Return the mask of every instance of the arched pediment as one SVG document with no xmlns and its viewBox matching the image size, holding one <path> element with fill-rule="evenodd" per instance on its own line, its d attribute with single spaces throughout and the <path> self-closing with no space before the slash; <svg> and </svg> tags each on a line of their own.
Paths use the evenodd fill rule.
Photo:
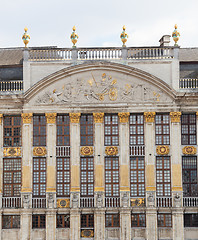
<svg viewBox="0 0 198 240">
<path fill-rule="evenodd" d="M 176 94 L 174 90 L 170 86 L 160 79 L 142 70 L 121 64 L 105 62 L 94 62 L 81 64 L 65 68 L 50 75 L 41 80 L 28 90 L 25 94 L 25 102 L 31 105 L 46 105 L 63 104 L 68 105 L 91 104 L 100 104 L 128 103 L 126 104 L 135 103 L 170 103 L 174 101 Z"/>
</svg>

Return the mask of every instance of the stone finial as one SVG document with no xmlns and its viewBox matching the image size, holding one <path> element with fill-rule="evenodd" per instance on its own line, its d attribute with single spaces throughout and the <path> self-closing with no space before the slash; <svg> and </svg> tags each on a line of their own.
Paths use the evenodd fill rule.
<svg viewBox="0 0 198 240">
<path fill-rule="evenodd" d="M 25 45 L 25 48 L 27 48 L 27 44 L 29 43 L 30 37 L 27 33 L 28 28 L 26 27 L 25 26 L 24 31 L 25 31 L 22 37 L 22 39 Z"/>
<path fill-rule="evenodd" d="M 127 42 L 128 34 L 125 32 L 126 28 L 127 27 L 123 26 L 123 30 L 120 36 L 121 40 L 123 44 L 122 47 L 126 47 L 126 44 L 125 43 Z"/>
<path fill-rule="evenodd" d="M 73 48 L 77 47 L 74 45 L 77 43 L 78 35 L 74 32 L 76 31 L 76 27 L 74 25 L 72 31 L 73 29 L 73 31 L 70 37 L 71 40 L 73 44 Z"/>
<path fill-rule="evenodd" d="M 177 30 L 177 26 L 175 23 L 175 28 L 172 34 L 173 40 L 175 41 L 175 45 L 173 46 L 178 46 L 177 42 L 178 42 L 180 34 Z"/>
</svg>

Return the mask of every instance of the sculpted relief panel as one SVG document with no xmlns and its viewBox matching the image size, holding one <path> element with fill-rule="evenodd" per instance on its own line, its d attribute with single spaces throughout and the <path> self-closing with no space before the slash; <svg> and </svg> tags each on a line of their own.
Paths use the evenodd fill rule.
<svg viewBox="0 0 198 240">
<path fill-rule="evenodd" d="M 118 73 L 108 71 L 106 72 L 99 70 L 98 71 L 86 72 L 87 73 L 76 74 L 58 81 L 45 89 L 36 97 L 35 101 L 36 105 L 45 104 L 55 104 L 84 103 L 103 103 L 124 102 L 128 103 L 133 102 L 172 102 L 172 99 L 165 93 L 164 93 L 158 88 L 152 85 L 147 82 L 137 78 Z"/>
</svg>

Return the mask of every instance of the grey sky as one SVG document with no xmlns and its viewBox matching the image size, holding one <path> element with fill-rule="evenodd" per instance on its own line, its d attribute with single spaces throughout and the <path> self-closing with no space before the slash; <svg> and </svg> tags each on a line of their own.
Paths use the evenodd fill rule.
<svg viewBox="0 0 198 240">
<path fill-rule="evenodd" d="M 180 47 L 198 47 L 198 0 L 124 0 L 126 1 L 118 0 L 78 0 L 74 1 L 64 0 L 6 0 L 0 0 L 0 47 L 20 47 L 24 46 L 21 38 L 24 31 L 24 27 L 28 26 L 28 32 L 31 37 L 29 46 L 48 46 L 71 47 L 70 35 L 74 24 L 76 27 L 76 31 L 79 36 L 77 46 L 81 47 L 104 46 L 121 46 L 121 42 L 119 37 L 122 30 L 122 26 L 126 25 L 126 32 L 130 35 L 126 46 L 158 46 L 161 36 L 167 34 L 171 34 L 174 29 L 175 22 L 181 35 L 179 42 Z M 174 42 L 171 38 L 171 46 Z"/>
</svg>

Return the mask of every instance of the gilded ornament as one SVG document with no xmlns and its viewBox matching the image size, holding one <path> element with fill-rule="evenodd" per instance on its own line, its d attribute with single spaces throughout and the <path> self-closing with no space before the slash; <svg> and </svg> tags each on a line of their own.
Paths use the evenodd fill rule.
<svg viewBox="0 0 198 240">
<path fill-rule="evenodd" d="M 80 119 L 81 113 L 69 113 L 71 123 L 79 123 L 80 121 Z"/>
<path fill-rule="evenodd" d="M 131 207 L 140 207 L 145 206 L 145 198 L 135 198 L 133 199 L 132 197 L 131 202 Z"/>
<path fill-rule="evenodd" d="M 94 231 L 90 229 L 83 229 L 85 230 L 81 230 L 81 237 L 84 238 L 90 238 L 94 237 Z"/>
<path fill-rule="evenodd" d="M 118 94 L 118 90 L 114 87 L 110 89 L 109 92 L 109 98 L 111 101 L 115 101 L 117 98 Z"/>
<path fill-rule="evenodd" d="M 118 113 L 119 119 L 121 123 L 127 123 L 128 122 L 130 113 L 128 112 L 124 112 L 122 113 Z"/>
<path fill-rule="evenodd" d="M 70 38 L 73 44 L 73 48 L 76 48 L 75 44 L 77 43 L 78 35 L 74 32 L 76 31 L 76 27 L 74 26 L 72 30 L 73 30 L 72 34 L 71 34 Z"/>
<path fill-rule="evenodd" d="M 48 124 L 55 124 L 56 123 L 56 119 L 57 113 L 45 113 L 46 119 Z"/>
<path fill-rule="evenodd" d="M 0 114 L 0 125 L 2 122 L 3 114 Z"/>
<path fill-rule="evenodd" d="M 175 123 L 178 122 L 179 123 L 180 122 L 181 112 L 170 112 L 171 121 L 172 123 L 175 122 Z"/>
<path fill-rule="evenodd" d="M 25 31 L 22 37 L 22 39 L 25 45 L 25 48 L 27 48 L 27 44 L 29 43 L 30 37 L 27 33 L 27 29 L 28 30 L 26 26 L 24 29 L 24 31 Z"/>
<path fill-rule="evenodd" d="M 21 156 L 21 148 L 19 147 L 7 147 L 9 148 L 4 148 L 3 152 L 4 156 L 4 157 L 8 157 Z"/>
<path fill-rule="evenodd" d="M 22 113 L 21 116 L 23 120 L 23 123 L 26 124 L 30 124 L 32 120 L 33 113 Z"/>
<path fill-rule="evenodd" d="M 177 26 L 175 23 L 175 28 L 172 34 L 173 39 L 175 42 L 175 46 L 178 46 L 177 42 L 178 42 L 180 34 L 177 30 Z"/>
<path fill-rule="evenodd" d="M 103 122 L 104 114 L 105 113 L 93 113 L 94 121 L 96 123 L 102 123 Z"/>
<path fill-rule="evenodd" d="M 155 114 L 157 113 L 153 112 L 144 112 L 145 120 L 147 122 L 154 122 L 155 118 Z"/>
<path fill-rule="evenodd" d="M 165 155 L 169 154 L 169 146 L 162 145 L 164 146 L 157 146 L 156 150 L 157 154 L 161 155 Z"/>
<path fill-rule="evenodd" d="M 126 44 L 125 43 L 127 42 L 128 34 L 125 32 L 126 28 L 127 27 L 123 26 L 123 30 L 120 36 L 121 40 L 123 44 L 122 47 L 126 47 Z"/>
<path fill-rule="evenodd" d="M 196 147 L 192 146 L 185 146 L 182 150 L 183 154 L 189 155 L 193 155 L 197 153 L 197 151 Z"/>
<path fill-rule="evenodd" d="M 57 208 L 69 208 L 70 206 L 70 199 L 57 199 Z"/>
<path fill-rule="evenodd" d="M 93 147 L 91 146 L 84 146 L 80 148 L 82 149 L 80 151 L 81 155 L 88 156 L 93 155 Z"/>
<path fill-rule="evenodd" d="M 111 155 L 109 156 L 113 155 L 117 155 L 118 153 L 118 147 L 116 146 L 109 146 L 105 148 L 105 154 L 107 155 Z"/>
<path fill-rule="evenodd" d="M 47 151 L 45 147 L 34 147 L 33 150 L 33 155 L 36 156 L 43 156 L 47 154 Z"/>
</svg>

